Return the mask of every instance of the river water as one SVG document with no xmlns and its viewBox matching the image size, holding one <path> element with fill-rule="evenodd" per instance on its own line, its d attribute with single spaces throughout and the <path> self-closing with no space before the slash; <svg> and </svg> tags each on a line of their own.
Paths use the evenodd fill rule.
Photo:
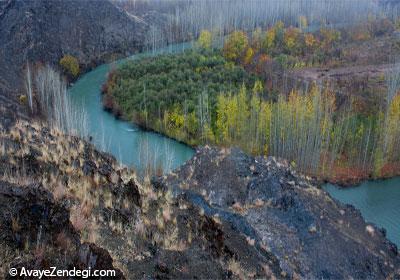
<svg viewBox="0 0 400 280">
<path fill-rule="evenodd" d="M 388 239 L 395 243 L 400 247 L 400 177 L 391 179 L 365 182 L 358 186 L 350 188 L 339 188 L 336 186 L 330 184 L 326 184 L 323 188 L 331 194 L 331 196 L 344 203 L 352 205 L 361 211 L 362 215 L 367 222 L 370 222 L 386 229 Z"/>
<path fill-rule="evenodd" d="M 153 55 L 159 53 L 165 53 L 180 52 L 192 46 L 189 42 L 180 44 L 172 45 L 160 50 L 156 53 L 142 53 L 116 62 L 112 64 L 104 64 L 85 74 L 69 89 L 69 95 L 72 105 L 76 110 L 85 112 L 87 116 L 87 134 L 92 136 L 93 142 L 100 150 L 110 153 L 116 157 L 118 161 L 130 167 L 134 167 L 139 173 L 149 166 L 152 168 L 160 168 L 167 172 L 181 165 L 194 154 L 193 149 L 181 143 L 156 133 L 142 130 L 138 127 L 131 123 L 117 119 L 111 114 L 103 110 L 101 98 L 101 87 L 107 79 L 107 74 L 111 68 L 128 60 L 136 59 L 140 57 Z"/>
<path fill-rule="evenodd" d="M 122 163 L 139 171 L 150 165 L 154 168 L 161 167 L 167 172 L 180 166 L 194 154 L 193 149 L 183 144 L 153 132 L 144 131 L 131 123 L 117 119 L 112 115 L 103 110 L 101 100 L 101 86 L 106 80 L 108 72 L 112 66 L 111 64 L 104 64 L 82 76 L 69 90 L 69 95 L 74 107 L 85 112 L 87 116 L 87 133 L 92 136 L 94 144 L 100 149 L 113 155 Z M 335 198 L 344 203 L 351 204 L 360 210 L 365 220 L 374 223 L 380 227 L 384 227 L 387 231 L 387 237 L 400 247 L 400 177 L 391 180 L 366 182 L 357 187 L 344 189 L 328 184 L 323 187 Z M 191 47 L 191 43 L 183 43 L 169 46 L 156 52 L 165 53 L 180 52 Z M 155 53 L 142 53 L 113 63 L 118 65 L 128 60 L 151 55 Z"/>
</svg>

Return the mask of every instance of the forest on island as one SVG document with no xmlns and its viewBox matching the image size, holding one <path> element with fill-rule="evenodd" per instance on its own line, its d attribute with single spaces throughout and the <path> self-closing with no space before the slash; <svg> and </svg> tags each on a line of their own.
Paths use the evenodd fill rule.
<svg viewBox="0 0 400 280">
<path fill-rule="evenodd" d="M 213 32 L 206 30 L 201 31 L 193 49 L 180 54 L 160 55 L 126 63 L 112 72 L 103 88 L 103 101 L 105 108 L 138 124 L 194 146 L 208 144 L 224 146 L 237 146 L 254 155 L 271 155 L 287 159 L 299 170 L 311 175 L 336 180 L 343 176 L 351 176 L 359 178 L 387 176 L 399 172 L 396 168 L 400 160 L 400 129 L 398 125 L 400 118 L 400 68 L 398 64 L 381 79 L 385 85 L 385 98 L 377 97 L 381 104 L 372 104 L 365 109 L 357 106 L 359 97 L 353 94 L 347 97 L 345 101 L 341 100 L 334 88 L 313 82 L 301 87 L 287 87 L 286 93 L 272 81 L 284 83 L 283 77 L 287 71 L 309 67 L 350 65 L 352 60 L 343 47 L 347 44 L 361 44 L 366 41 L 377 38 L 384 39 L 400 27 L 399 23 L 388 19 L 370 20 L 365 24 L 344 29 L 322 28 L 315 30 L 308 27 L 307 17 L 300 17 L 298 27 L 286 26 L 280 21 L 265 29 L 258 28 L 252 32 L 234 31 L 225 38 L 222 48 L 218 46 L 218 39 Z"/>
</svg>

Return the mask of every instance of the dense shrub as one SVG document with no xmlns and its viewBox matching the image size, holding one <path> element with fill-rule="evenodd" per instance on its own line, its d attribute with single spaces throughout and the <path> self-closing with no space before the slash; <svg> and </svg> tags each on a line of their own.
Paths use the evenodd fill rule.
<svg viewBox="0 0 400 280">
<path fill-rule="evenodd" d="M 75 78 L 79 75 L 80 71 L 79 63 L 78 59 L 70 55 L 64 55 L 60 60 L 60 62 L 59 62 L 65 73 L 69 75 L 73 78 Z"/>
</svg>

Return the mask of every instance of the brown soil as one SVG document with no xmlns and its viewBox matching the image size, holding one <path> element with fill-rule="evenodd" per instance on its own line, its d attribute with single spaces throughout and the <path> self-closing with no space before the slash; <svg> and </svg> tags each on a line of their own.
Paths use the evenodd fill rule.
<svg viewBox="0 0 400 280">
<path fill-rule="evenodd" d="M 380 65 L 367 65 L 347 66 L 335 68 L 325 68 L 321 67 L 317 68 L 307 68 L 297 69 L 290 72 L 294 77 L 299 78 L 310 81 L 315 81 L 319 82 L 332 81 L 339 79 L 348 79 L 353 77 L 360 78 L 382 78 L 386 73 L 394 68 L 394 64 L 384 64 Z"/>
</svg>

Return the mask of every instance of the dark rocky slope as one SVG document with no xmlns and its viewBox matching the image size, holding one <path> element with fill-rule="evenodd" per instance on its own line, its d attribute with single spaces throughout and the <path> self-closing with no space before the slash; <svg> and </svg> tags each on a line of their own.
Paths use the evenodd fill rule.
<svg viewBox="0 0 400 280">
<path fill-rule="evenodd" d="M 399 277 L 400 269 L 400 260 L 396 246 L 386 239 L 384 231 L 364 222 L 360 213 L 351 206 L 334 201 L 326 192 L 313 186 L 311 182 L 291 169 L 287 163 L 279 161 L 273 158 L 251 157 L 236 149 L 222 151 L 210 148 L 201 148 L 193 158 L 175 173 L 168 176 L 159 182 L 160 186 L 172 188 L 175 193 L 188 197 L 191 202 L 205 208 L 208 213 L 218 216 L 223 223 L 229 223 L 236 232 L 245 234 L 260 256 L 267 254 L 275 256 L 284 275 L 297 276 L 308 279 L 381 279 Z"/>
<path fill-rule="evenodd" d="M 26 63 L 49 63 L 56 66 L 63 55 L 68 54 L 77 57 L 84 71 L 93 66 L 115 57 L 125 56 L 138 50 L 142 47 L 147 26 L 144 22 L 138 20 L 119 9 L 107 0 L 93 1 L 65 0 L 1 0 L 0 5 L 0 95 L 7 98 L 0 100 L 0 106 L 7 103 L 8 106 L 15 101 L 19 95 L 26 94 L 23 80 Z M 11 99 L 14 101 L 6 102 Z"/>
<path fill-rule="evenodd" d="M 51 194 L 39 185 L 19 186 L 0 181 L 0 220 L 2 225 L 1 238 L 1 259 L 6 262 L 10 260 L 10 266 L 19 270 L 23 267 L 27 269 L 51 269 L 51 266 L 55 266 L 59 269 L 70 269 L 74 267 L 82 270 L 90 267 L 94 270 L 101 269 L 116 271 L 114 279 L 125 279 L 121 271 L 114 267 L 112 259 L 107 251 L 91 243 L 81 243 L 78 234 L 69 221 L 69 213 L 63 205 L 56 204 Z M 1 275 L 6 276 L 6 269 Z M 5 277 L 9 279 L 17 279 L 12 277 Z"/>
<path fill-rule="evenodd" d="M 0 274 L 5 277 L 9 267 L 22 267 L 39 268 L 56 265 L 61 267 L 66 266 L 87 267 L 88 263 L 81 258 L 82 252 L 90 252 L 98 257 L 98 268 L 115 268 L 121 271 L 126 279 L 245 279 L 249 278 L 318 279 L 393 279 L 399 276 L 400 262 L 396 247 L 385 238 L 383 232 L 372 225 L 366 224 L 354 208 L 339 204 L 305 178 L 292 171 L 286 163 L 270 158 L 253 158 L 237 150 L 199 149 L 195 157 L 176 172 L 162 178 L 138 180 L 135 173 L 117 164 L 113 158 L 97 151 L 93 146 L 75 137 L 70 137 L 35 123 L 18 122 L 9 128 L 0 127 L 0 227 L 0 257 L 3 261 L 0 266 Z M 70 249 L 67 260 L 62 259 L 66 252 Z"/>
</svg>

